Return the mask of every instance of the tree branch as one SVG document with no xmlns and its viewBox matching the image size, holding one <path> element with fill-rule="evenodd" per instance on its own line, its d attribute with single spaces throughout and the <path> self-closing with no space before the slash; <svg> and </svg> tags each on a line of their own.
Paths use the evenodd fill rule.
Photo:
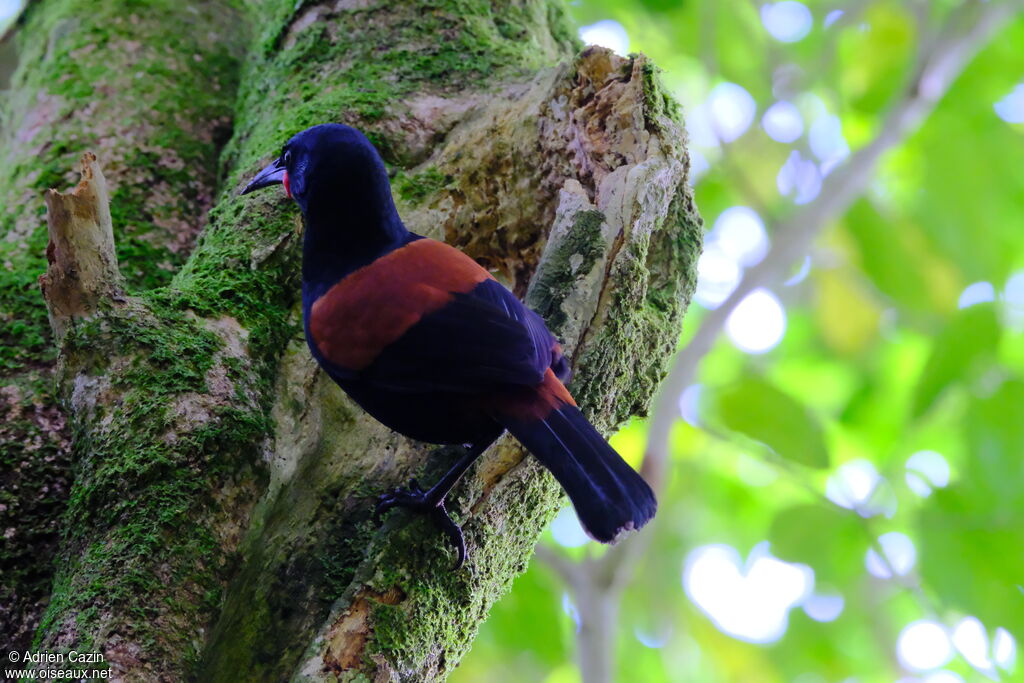
<svg viewBox="0 0 1024 683">
<path fill-rule="evenodd" d="M 90 496 L 69 496 L 72 475 L 86 481 L 96 460 L 83 469 L 81 458 L 72 454 L 72 416 L 60 405 L 54 382 L 74 354 L 59 355 L 55 340 L 68 352 L 68 341 L 85 328 L 99 327 L 99 309 L 125 309 L 121 302 L 109 307 L 110 296 L 118 296 L 117 269 L 136 294 L 166 285 L 185 260 L 217 192 L 218 156 L 230 131 L 240 57 L 247 47 L 248 24 L 237 0 L 214 0 L 202 3 L 152 3 L 136 13 L 122 0 L 30 1 L 0 44 L 0 209 L 0 261 L 3 274 L 0 305 L 0 451 L 19 464 L 0 473 L 0 528 L 17 530 L 5 539 L 5 558 L 0 564 L 0 630 L 13 650 L 28 648 L 47 608 L 53 614 L 77 599 L 54 575 L 60 541 L 74 536 L 68 508 L 97 501 Z M 47 231 L 42 219 L 48 188 L 74 185 L 78 156 L 88 148 L 100 157 L 113 206 L 113 232 L 119 269 L 111 255 L 108 217 L 97 212 L 91 230 L 55 234 L 50 257 L 69 262 L 52 266 L 44 282 L 52 305 L 50 311 L 36 284 L 47 267 Z M 77 383 L 80 398 L 107 379 L 106 372 L 94 372 Z M 51 219 L 78 203 L 51 195 Z M 83 217 L 72 214 L 58 222 L 66 227 Z M 116 403 L 117 392 L 106 391 L 106 400 Z M 87 238 L 100 252 L 76 242 Z M 99 605 L 90 614 L 109 613 Z M 97 318 L 97 325 L 77 322 Z M 166 362 L 174 353 L 165 346 Z"/>
<path fill-rule="evenodd" d="M 571 588 L 575 589 L 582 580 L 583 569 L 580 563 L 574 562 L 546 545 L 539 544 L 536 549 L 536 558 L 557 573 L 564 582 Z"/>
<path fill-rule="evenodd" d="M 80 160 L 82 181 L 67 195 L 51 188 L 45 195 L 50 242 L 47 251 L 48 270 L 38 278 L 48 307 L 50 321 L 59 345 L 74 319 L 88 317 L 95 312 L 102 298 L 112 299 L 122 291 L 122 280 L 116 258 L 107 184 L 94 154 L 86 152 Z"/>
</svg>

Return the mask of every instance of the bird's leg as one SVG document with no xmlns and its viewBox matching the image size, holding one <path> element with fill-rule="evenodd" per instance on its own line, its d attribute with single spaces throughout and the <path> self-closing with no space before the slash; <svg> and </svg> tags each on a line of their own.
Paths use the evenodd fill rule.
<svg viewBox="0 0 1024 683">
<path fill-rule="evenodd" d="M 384 513 L 394 507 L 405 507 L 429 514 L 435 522 L 449 537 L 457 552 L 456 571 L 464 564 L 466 557 L 466 547 L 461 528 L 452 520 L 445 507 L 445 499 L 471 465 L 490 444 L 486 442 L 481 444 L 470 444 L 465 453 L 434 486 L 424 491 L 415 479 L 410 480 L 408 488 L 397 488 L 380 496 L 375 511 L 375 517 L 379 519 Z"/>
</svg>

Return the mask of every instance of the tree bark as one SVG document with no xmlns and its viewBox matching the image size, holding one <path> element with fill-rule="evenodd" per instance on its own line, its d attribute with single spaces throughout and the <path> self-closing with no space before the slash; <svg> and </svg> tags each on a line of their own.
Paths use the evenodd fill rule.
<svg viewBox="0 0 1024 683">
<path fill-rule="evenodd" d="M 50 0 L 31 5 L 18 31 L 22 55 L 0 153 L 22 160 L 0 182 L 0 195 L 9 198 L 3 232 L 25 242 L 15 271 L 24 283 L 40 274 L 44 239 L 38 216 L 41 167 L 70 168 L 66 154 L 93 148 L 112 186 L 110 208 L 119 267 L 100 277 L 110 287 L 88 287 L 61 264 L 98 261 L 78 239 L 51 250 L 45 292 L 55 335 L 45 330 L 46 310 L 29 288 L 18 291 L 42 341 L 36 346 L 12 339 L 26 359 L 12 376 L 45 406 L 46 344 L 57 341 L 56 393 L 71 428 L 42 436 L 47 444 L 74 434 L 70 457 L 56 458 L 53 476 L 74 476 L 62 522 L 52 592 L 35 637 L 40 650 L 97 648 L 120 678 L 226 680 L 330 679 L 360 674 L 381 679 L 440 679 L 457 665 L 490 607 L 526 566 L 540 531 L 563 501 L 557 485 L 512 439 L 499 440 L 454 492 L 451 505 L 465 529 L 471 559 L 456 573 L 444 537 L 425 521 L 394 512 L 380 528 L 369 517 L 377 494 L 412 477 L 432 482 L 456 455 L 399 437 L 366 416 L 317 370 L 304 346 L 296 304 L 301 221 L 293 204 L 272 192 L 239 199 L 236 189 L 296 131 L 323 121 L 342 121 L 363 129 L 386 157 L 401 215 L 412 230 L 454 243 L 485 265 L 544 315 L 569 352 L 577 372 L 571 388 L 594 422 L 605 429 L 645 410 L 679 336 L 681 318 L 693 288 L 701 227 L 686 179 L 688 162 L 678 115 L 643 57 L 621 58 L 596 47 L 579 53 L 561 6 L 545 0 L 374 2 L 203 4 L 202 17 L 169 1 L 156 12 L 132 15 L 133 2 Z M 61 74 L 73 68 L 89 73 L 87 84 L 111 83 L 105 97 Z M 168 108 L 131 126 L 129 112 L 151 110 L 155 98 Z M 150 83 L 147 75 L 164 61 L 168 83 Z M 62 218 L 52 211 L 51 240 L 58 246 Z M 38 577 L 22 594 L 44 602 Z M 135 236 L 160 253 L 122 247 Z M 102 192 L 78 192 L 93 198 L 96 216 L 103 215 Z M 222 151 L 217 144 L 229 119 L 234 131 Z M 43 185 L 63 184 L 63 169 Z"/>
</svg>

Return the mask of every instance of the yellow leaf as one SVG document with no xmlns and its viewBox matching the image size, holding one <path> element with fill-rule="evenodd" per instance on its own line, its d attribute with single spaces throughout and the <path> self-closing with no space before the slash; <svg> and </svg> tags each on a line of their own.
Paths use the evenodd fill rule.
<svg viewBox="0 0 1024 683">
<path fill-rule="evenodd" d="M 854 355 L 864 350 L 876 337 L 878 333 L 881 310 L 871 296 L 847 273 L 837 269 L 817 271 L 816 280 L 816 313 L 823 338 L 830 348 L 842 355 Z"/>
</svg>

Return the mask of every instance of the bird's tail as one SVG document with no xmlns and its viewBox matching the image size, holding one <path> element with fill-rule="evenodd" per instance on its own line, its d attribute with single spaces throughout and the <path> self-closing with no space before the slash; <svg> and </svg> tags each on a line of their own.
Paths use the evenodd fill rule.
<svg viewBox="0 0 1024 683">
<path fill-rule="evenodd" d="M 605 543 L 613 542 L 626 532 L 643 526 L 655 515 L 657 505 L 653 492 L 645 481 L 627 464 L 586 419 L 573 403 L 561 383 L 550 373 L 545 385 L 558 381 L 558 387 L 568 398 L 568 402 L 558 400 L 542 389 L 529 410 L 503 411 L 496 416 L 515 437 L 549 469 L 568 494 L 584 529 L 595 540 Z"/>
</svg>

